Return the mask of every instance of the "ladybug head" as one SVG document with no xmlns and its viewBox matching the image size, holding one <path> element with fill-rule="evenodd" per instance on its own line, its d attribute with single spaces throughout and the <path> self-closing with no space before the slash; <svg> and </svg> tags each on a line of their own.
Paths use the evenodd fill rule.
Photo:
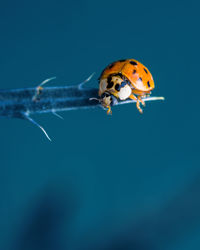
<svg viewBox="0 0 200 250">
<path fill-rule="evenodd" d="M 110 93 L 109 92 L 105 92 L 101 95 L 100 99 L 100 103 L 101 101 L 102 106 L 106 107 L 116 105 L 118 103 L 117 98 Z"/>
</svg>

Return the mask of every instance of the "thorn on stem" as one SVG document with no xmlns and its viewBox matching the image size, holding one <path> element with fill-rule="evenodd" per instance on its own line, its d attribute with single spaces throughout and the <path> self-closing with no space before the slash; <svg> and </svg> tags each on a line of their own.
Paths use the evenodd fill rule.
<svg viewBox="0 0 200 250">
<path fill-rule="evenodd" d="M 50 78 L 49 78 L 45 80 L 36 87 L 36 91 L 35 94 L 32 99 L 34 101 L 39 101 L 39 97 L 43 89 L 43 87 L 42 86 L 51 81 L 55 79 L 56 79 L 56 77 L 52 77 Z"/>
<path fill-rule="evenodd" d="M 31 122 L 32 123 L 42 130 L 42 131 L 45 135 L 49 141 L 52 141 L 50 137 L 48 135 L 44 128 L 40 125 L 34 120 L 29 116 L 25 114 L 24 113 L 23 118 L 24 118 Z"/>
<path fill-rule="evenodd" d="M 78 85 L 78 88 L 81 89 L 82 89 L 85 84 L 91 80 L 95 73 L 95 72 L 91 74 L 88 78 Z"/>
<path fill-rule="evenodd" d="M 61 119 L 64 120 L 64 118 L 60 115 L 54 111 L 52 111 L 52 114 Z"/>
</svg>

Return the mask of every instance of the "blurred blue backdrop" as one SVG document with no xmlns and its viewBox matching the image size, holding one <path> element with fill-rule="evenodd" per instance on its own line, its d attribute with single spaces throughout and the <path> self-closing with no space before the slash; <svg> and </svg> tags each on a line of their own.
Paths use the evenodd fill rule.
<svg viewBox="0 0 200 250">
<path fill-rule="evenodd" d="M 152 95 L 165 96 L 166 101 L 148 103 L 143 115 L 139 114 L 134 105 L 125 105 L 113 108 L 113 116 L 107 116 L 105 111 L 98 109 L 63 112 L 64 122 L 49 114 L 33 117 L 46 128 L 53 141 L 49 142 L 38 128 L 25 121 L 1 119 L 0 132 L 0 250 L 23 250 L 84 250 L 111 250 L 200 249 L 200 181 L 199 104 L 198 97 L 200 88 L 199 75 L 200 61 L 199 10 L 200 6 L 198 1 L 133 1 L 104 0 L 98 1 L 87 0 L 65 1 L 0 1 L 0 25 L 1 35 L 0 44 L 1 88 L 35 87 L 46 78 L 57 76 L 56 81 L 52 85 L 67 85 L 76 84 L 87 78 L 93 72 L 97 72 L 90 85 L 96 87 L 98 77 L 104 67 L 111 62 L 123 58 L 135 58 L 147 66 L 153 74 L 156 86 Z"/>
</svg>

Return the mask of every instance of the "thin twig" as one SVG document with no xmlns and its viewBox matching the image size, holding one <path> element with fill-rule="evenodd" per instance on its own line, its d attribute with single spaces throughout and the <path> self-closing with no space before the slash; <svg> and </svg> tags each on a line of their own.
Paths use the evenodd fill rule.
<svg viewBox="0 0 200 250">
<path fill-rule="evenodd" d="M 98 100 L 98 89 L 94 88 L 84 88 L 84 84 L 85 84 L 91 79 L 92 75 L 82 83 L 78 85 L 73 86 L 55 87 L 46 87 L 44 88 L 41 86 L 55 78 L 51 78 L 44 81 L 36 88 L 27 88 L 4 90 L 0 90 L 0 117 L 5 117 L 26 119 L 30 121 L 42 129 L 48 139 L 50 139 L 43 127 L 42 127 L 30 117 L 31 114 L 44 113 L 50 112 L 57 116 L 61 118 L 57 113 L 61 111 L 74 110 L 84 108 L 100 107 L 101 106 Z M 145 101 L 164 100 L 164 97 L 149 97 L 142 99 Z M 114 105 L 118 105 L 136 102 L 133 100 L 128 100 L 122 101 Z"/>
</svg>

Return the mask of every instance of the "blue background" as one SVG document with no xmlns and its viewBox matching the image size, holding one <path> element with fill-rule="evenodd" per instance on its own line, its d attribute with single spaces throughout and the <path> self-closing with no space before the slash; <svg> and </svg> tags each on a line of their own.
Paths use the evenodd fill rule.
<svg viewBox="0 0 200 250">
<path fill-rule="evenodd" d="M 92 72 L 97 72 L 89 85 L 96 87 L 98 77 L 104 67 L 112 61 L 125 58 L 135 58 L 147 66 L 153 74 L 156 86 L 153 95 L 165 96 L 166 101 L 148 103 L 143 115 L 139 114 L 134 104 L 120 106 L 113 108 L 113 115 L 108 117 L 102 109 L 72 111 L 63 113 L 64 121 L 58 119 L 51 114 L 34 116 L 47 130 L 54 142 L 49 142 L 38 128 L 25 121 L 1 119 L 0 136 L 0 250 L 23 250 L 59 250 L 96 249 L 109 250 L 200 249 L 200 194 L 199 92 L 200 88 L 199 75 L 200 64 L 199 7 L 198 1 L 128 1 L 108 0 L 94 1 L 90 0 L 64 1 L 35 1 L 0 1 L 0 8 L 0 65 L 1 79 L 0 88 L 32 87 L 49 77 L 58 76 L 52 85 L 66 85 L 77 84 L 89 76 Z"/>
</svg>

